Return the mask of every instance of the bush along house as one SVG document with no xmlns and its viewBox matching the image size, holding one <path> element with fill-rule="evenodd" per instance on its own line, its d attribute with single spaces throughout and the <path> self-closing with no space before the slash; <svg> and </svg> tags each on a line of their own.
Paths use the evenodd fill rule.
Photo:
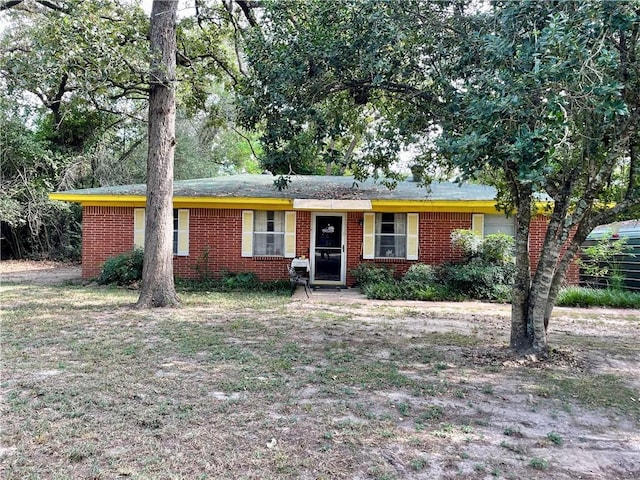
<svg viewBox="0 0 640 480">
<path fill-rule="evenodd" d="M 438 264 L 459 259 L 462 254 L 451 246 L 450 233 L 457 229 L 470 229 L 485 235 L 498 232 L 514 235 L 514 220 L 496 210 L 496 191 L 489 186 L 449 183 L 435 183 L 426 188 L 413 181 L 400 182 L 393 191 L 370 180 L 358 183 L 351 177 L 319 176 L 295 176 L 287 189 L 276 190 L 271 175 L 236 175 L 174 182 L 174 271 L 177 278 L 195 278 L 202 275 L 216 276 L 223 272 L 254 272 L 262 281 L 288 278 L 287 268 L 295 256 L 309 259 L 309 277 L 312 285 L 349 286 L 355 282 L 350 270 L 365 262 L 385 264 L 401 276 L 413 263 Z M 86 280 L 98 276 L 106 259 L 144 245 L 146 186 L 141 184 L 65 191 L 50 194 L 50 199 L 78 203 L 83 206 L 82 275 Z M 536 265 L 546 228 L 546 218 L 540 214 L 532 222 L 530 241 L 532 268 Z"/>
</svg>

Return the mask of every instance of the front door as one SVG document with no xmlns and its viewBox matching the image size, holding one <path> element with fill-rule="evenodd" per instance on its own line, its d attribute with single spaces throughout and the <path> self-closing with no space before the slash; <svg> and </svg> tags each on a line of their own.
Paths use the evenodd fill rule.
<svg viewBox="0 0 640 480">
<path fill-rule="evenodd" d="M 315 213 L 312 217 L 313 223 L 311 249 L 312 268 L 311 283 L 318 285 L 345 285 L 346 278 L 345 245 L 346 241 L 345 214 L 333 214 Z"/>
</svg>

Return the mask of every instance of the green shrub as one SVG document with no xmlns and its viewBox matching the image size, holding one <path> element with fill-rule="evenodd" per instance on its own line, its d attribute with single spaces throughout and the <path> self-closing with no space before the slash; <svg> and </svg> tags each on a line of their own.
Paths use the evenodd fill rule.
<svg viewBox="0 0 640 480">
<path fill-rule="evenodd" d="M 452 243 L 462 248 L 467 255 L 464 263 L 455 264 L 451 263 L 441 265 L 435 268 L 425 264 L 413 264 L 399 281 L 394 280 L 392 270 L 387 267 L 372 263 L 364 263 L 353 269 L 352 273 L 368 298 L 391 300 L 395 299 L 437 301 L 458 301 L 468 298 L 496 301 L 505 303 L 511 301 L 512 287 L 515 275 L 515 266 L 512 262 L 513 239 L 506 234 L 492 234 L 483 239 L 474 232 L 467 230 L 457 230 L 452 233 Z"/>
<path fill-rule="evenodd" d="M 221 273 L 219 278 L 212 277 L 193 279 L 176 279 L 176 286 L 179 290 L 189 292 L 274 292 L 280 294 L 290 294 L 291 290 L 290 283 L 288 279 L 269 281 L 260 281 L 253 272 L 235 273 L 226 271 Z"/>
<path fill-rule="evenodd" d="M 515 241 L 514 238 L 509 235 L 503 233 L 487 234 L 482 243 L 482 247 L 481 258 L 486 262 L 494 264 L 512 263 L 515 260 L 513 254 Z"/>
<path fill-rule="evenodd" d="M 617 289 L 621 289 L 624 284 L 625 276 L 620 263 L 625 256 L 634 257 L 627 242 L 628 238 L 613 239 L 613 230 L 608 230 L 600 239 L 596 240 L 594 244 L 583 248 L 581 257 L 577 261 L 586 279 L 587 285 L 596 288 L 600 285 L 604 284 L 611 288 Z"/>
<path fill-rule="evenodd" d="M 422 264 L 413 264 L 404 275 L 402 278 L 402 282 L 405 282 L 413 284 L 428 285 L 433 285 L 436 280 L 435 272 L 434 268 L 430 265 Z"/>
<path fill-rule="evenodd" d="M 513 253 L 514 243 L 514 239 L 509 235 L 502 233 L 489 234 L 484 238 L 474 231 L 465 229 L 459 229 L 451 232 L 451 243 L 454 247 L 458 247 L 463 251 L 467 261 L 471 261 L 475 258 L 481 258 L 485 263 L 497 264 L 508 263 L 514 261 Z"/>
<path fill-rule="evenodd" d="M 439 271 L 439 277 L 441 281 L 455 291 L 472 298 L 488 300 L 496 300 L 503 301 L 507 290 L 503 287 L 510 287 L 513 283 L 515 272 L 515 266 L 510 263 L 499 265 L 487 263 L 479 259 L 474 259 L 468 263 L 454 264 L 450 263 L 442 265 Z"/>
<path fill-rule="evenodd" d="M 432 301 L 462 301 L 467 298 L 445 285 L 433 285 L 417 287 L 413 284 L 403 284 L 401 286 L 403 293 L 403 299 L 409 300 Z"/>
<path fill-rule="evenodd" d="M 389 281 L 371 282 L 360 285 L 365 296 L 370 299 L 390 300 L 405 299 L 402 289 L 397 282 L 390 280 Z"/>
<path fill-rule="evenodd" d="M 451 232 L 450 236 L 452 246 L 462 249 L 466 257 L 471 258 L 477 255 L 481 252 L 483 240 L 479 234 L 471 230 L 465 229 L 458 229 Z"/>
<path fill-rule="evenodd" d="M 621 308 L 640 309 L 640 292 L 633 292 L 615 289 L 598 289 L 579 287 L 569 287 L 562 290 L 559 294 L 556 303 L 559 306 L 588 307 L 597 306 L 615 308 Z"/>
<path fill-rule="evenodd" d="M 401 299 L 406 300 L 437 301 L 459 301 L 466 298 L 446 285 L 440 284 L 435 274 L 435 270 L 432 266 L 421 264 L 414 264 L 399 281 L 388 277 L 380 281 L 372 281 L 362 284 L 361 288 L 363 292 L 368 299 L 391 300 Z"/>
<path fill-rule="evenodd" d="M 503 303 L 511 303 L 513 294 L 513 286 L 505 284 L 499 284 L 493 286 L 491 290 L 491 300 L 496 302 Z"/>
<path fill-rule="evenodd" d="M 450 300 L 455 300 L 458 295 L 445 285 L 442 285 L 436 275 L 436 270 L 433 266 L 424 264 L 414 264 L 407 271 L 399 282 L 399 286 L 402 292 L 402 298 L 409 300 L 437 301 Z"/>
<path fill-rule="evenodd" d="M 350 271 L 355 278 L 357 283 L 362 286 L 373 283 L 392 282 L 394 277 L 393 272 L 390 268 L 372 263 L 362 263 Z"/>
<path fill-rule="evenodd" d="M 137 281 L 141 280 L 142 276 L 143 260 L 143 251 L 139 248 L 108 259 L 104 262 L 101 273 L 96 281 L 101 284 L 106 284 L 129 285 Z"/>
<path fill-rule="evenodd" d="M 259 286 L 259 290 L 265 292 L 272 292 L 286 294 L 291 294 L 291 285 L 289 280 L 274 280 L 272 281 L 261 282 Z"/>
<path fill-rule="evenodd" d="M 260 281 L 255 273 L 251 272 L 234 273 L 230 272 L 224 272 L 221 279 L 221 283 L 224 288 L 231 290 L 250 290 L 259 288 Z"/>
</svg>

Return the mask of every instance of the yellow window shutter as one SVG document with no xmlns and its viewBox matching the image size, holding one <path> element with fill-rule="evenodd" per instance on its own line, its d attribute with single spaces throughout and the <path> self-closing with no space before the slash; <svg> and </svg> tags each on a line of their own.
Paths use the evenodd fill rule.
<svg viewBox="0 0 640 480">
<path fill-rule="evenodd" d="M 363 259 L 371 259 L 375 258 L 375 213 L 365 212 L 363 215 Z"/>
<path fill-rule="evenodd" d="M 419 228 L 419 213 L 407 213 L 407 260 L 418 260 L 419 248 L 419 238 L 418 234 Z"/>
<path fill-rule="evenodd" d="M 284 238 L 285 245 L 284 249 L 285 251 L 284 256 L 287 258 L 295 258 L 296 254 L 296 211 L 286 211 L 285 214 L 285 240 Z"/>
<path fill-rule="evenodd" d="M 178 209 L 178 224 L 177 247 L 176 254 L 180 256 L 188 256 L 189 252 L 189 209 Z"/>
<path fill-rule="evenodd" d="M 472 231 L 476 233 L 482 237 L 484 236 L 484 214 L 473 214 L 472 217 Z"/>
<path fill-rule="evenodd" d="M 243 210 L 242 213 L 242 234 L 241 257 L 253 257 L 253 220 L 254 212 L 251 210 Z"/>
<path fill-rule="evenodd" d="M 145 232 L 145 208 L 134 208 L 134 247 L 142 249 L 144 248 Z"/>
</svg>

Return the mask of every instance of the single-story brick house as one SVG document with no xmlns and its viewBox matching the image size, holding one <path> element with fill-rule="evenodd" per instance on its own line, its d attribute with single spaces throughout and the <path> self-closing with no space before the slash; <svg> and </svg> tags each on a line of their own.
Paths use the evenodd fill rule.
<svg viewBox="0 0 640 480">
<path fill-rule="evenodd" d="M 355 281 L 349 270 L 364 262 L 382 263 L 392 267 L 401 275 L 414 263 L 436 264 L 460 258 L 461 253 L 450 246 L 450 232 L 455 229 L 472 229 L 484 235 L 495 232 L 514 233 L 514 220 L 496 210 L 495 190 L 489 186 L 435 182 L 428 189 L 412 181 L 400 182 L 393 191 L 372 181 L 357 182 L 351 177 L 319 176 L 296 176 L 288 188 L 281 191 L 274 189 L 271 175 L 236 175 L 174 182 L 174 269 L 176 277 L 195 278 L 204 273 L 215 275 L 223 271 L 256 273 L 262 281 L 287 278 L 287 267 L 293 258 L 303 256 L 309 259 L 311 284 L 349 286 Z M 105 259 L 144 245 L 145 184 L 86 189 L 52 193 L 50 199 L 81 203 L 83 210 L 82 276 L 87 279 L 97 276 Z M 539 216 L 533 220 L 530 240 L 533 268 L 537 262 L 546 227 L 546 218 Z"/>
</svg>

